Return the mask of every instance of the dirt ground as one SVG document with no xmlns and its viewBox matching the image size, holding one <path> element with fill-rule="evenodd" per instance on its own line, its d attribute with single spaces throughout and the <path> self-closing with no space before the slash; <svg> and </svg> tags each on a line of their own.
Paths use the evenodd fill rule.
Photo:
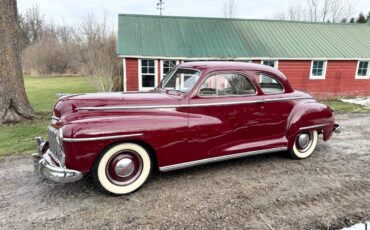
<svg viewBox="0 0 370 230">
<path fill-rule="evenodd" d="M 127 196 L 115 197 L 108 196 L 97 191 L 89 177 L 72 184 L 66 185 L 43 183 L 33 174 L 33 167 L 29 156 L 0 158 L 0 229 L 35 229 L 42 228 L 75 229 L 127 229 L 131 228 L 148 229 L 333 229 L 370 219 L 370 114 L 338 114 L 337 119 L 346 129 L 343 133 L 336 135 L 328 142 L 321 141 L 314 155 L 307 159 L 299 161 L 290 159 L 286 153 L 278 153 L 235 160 L 166 173 L 158 173 L 141 189 L 135 193 Z"/>
</svg>

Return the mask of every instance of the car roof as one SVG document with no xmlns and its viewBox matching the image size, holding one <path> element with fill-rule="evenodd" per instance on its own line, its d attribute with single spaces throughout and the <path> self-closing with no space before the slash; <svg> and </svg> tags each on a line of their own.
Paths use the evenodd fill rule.
<svg viewBox="0 0 370 230">
<path fill-rule="evenodd" d="M 177 66 L 180 70 L 181 68 L 186 69 L 193 69 L 208 73 L 216 71 L 228 71 L 233 70 L 238 71 L 242 71 L 261 72 L 273 74 L 274 77 L 282 84 L 285 89 L 285 92 L 291 92 L 295 90 L 292 87 L 284 74 L 277 69 L 265 65 L 252 63 L 243 62 L 227 61 L 197 61 L 193 62 L 189 62 L 183 63 Z"/>
<path fill-rule="evenodd" d="M 193 62 L 188 62 L 178 65 L 178 68 L 186 68 L 200 70 L 206 70 L 207 72 L 216 71 L 231 70 L 236 69 L 234 70 L 254 71 L 258 72 L 259 71 L 271 73 L 279 77 L 281 81 L 285 81 L 287 80 L 284 74 L 283 74 L 278 70 L 274 68 L 265 65 L 252 63 L 243 62 L 229 61 L 197 61 Z"/>
</svg>

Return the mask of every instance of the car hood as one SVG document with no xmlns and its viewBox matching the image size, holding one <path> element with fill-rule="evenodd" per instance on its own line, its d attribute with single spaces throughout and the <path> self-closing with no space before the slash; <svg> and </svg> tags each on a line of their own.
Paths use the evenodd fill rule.
<svg viewBox="0 0 370 230">
<path fill-rule="evenodd" d="M 77 112 L 79 108 L 84 107 L 91 107 L 132 106 L 132 107 L 139 106 L 171 105 L 179 105 L 179 96 L 170 95 L 165 93 L 155 92 L 149 92 L 127 93 L 117 92 L 115 93 L 97 93 L 76 95 L 66 96 L 61 98 L 56 104 L 53 111 L 55 116 L 60 118 L 70 113 Z"/>
</svg>

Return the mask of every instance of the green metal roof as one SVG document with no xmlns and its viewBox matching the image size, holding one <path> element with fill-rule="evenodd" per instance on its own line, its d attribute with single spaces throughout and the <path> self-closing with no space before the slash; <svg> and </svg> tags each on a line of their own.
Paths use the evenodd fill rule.
<svg viewBox="0 0 370 230">
<path fill-rule="evenodd" d="M 292 59 L 310 59 L 315 58 L 338 59 L 370 59 L 370 25 L 366 23 L 360 24 L 340 23 L 342 24 L 301 22 L 270 20 L 230 19 L 220 18 L 184 17 L 165 16 L 134 15 L 120 14 L 119 18 L 118 31 L 118 54 L 127 57 L 145 57 L 209 59 L 223 58 L 227 59 L 248 58 L 252 59 L 265 58 Z"/>
</svg>

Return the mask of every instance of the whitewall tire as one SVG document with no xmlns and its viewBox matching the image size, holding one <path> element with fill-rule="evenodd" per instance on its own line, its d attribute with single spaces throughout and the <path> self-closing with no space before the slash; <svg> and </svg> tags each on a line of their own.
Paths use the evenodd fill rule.
<svg viewBox="0 0 370 230">
<path fill-rule="evenodd" d="M 318 134 L 317 130 L 312 130 L 310 131 L 298 133 L 295 139 L 293 147 L 291 151 L 291 156 L 296 159 L 304 159 L 312 155 L 317 145 L 318 141 Z"/>
<path fill-rule="evenodd" d="M 96 161 L 92 171 L 93 177 L 98 186 L 110 193 L 117 195 L 124 195 L 135 191 L 141 187 L 146 182 L 150 175 L 152 170 L 152 161 L 146 149 L 139 145 L 134 143 L 123 143 L 114 146 L 105 151 Z"/>
</svg>

